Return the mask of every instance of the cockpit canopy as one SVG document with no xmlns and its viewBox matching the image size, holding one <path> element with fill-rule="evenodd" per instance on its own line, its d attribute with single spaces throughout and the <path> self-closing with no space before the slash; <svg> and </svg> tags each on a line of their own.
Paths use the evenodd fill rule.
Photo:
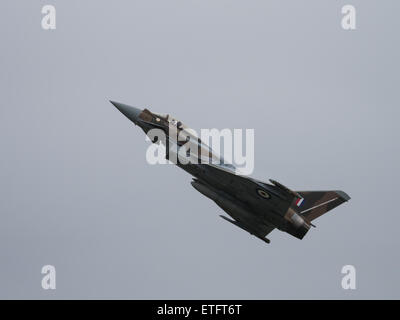
<svg viewBox="0 0 400 320">
<path fill-rule="evenodd" d="M 180 121 L 173 117 L 168 114 L 160 114 L 153 112 L 153 114 L 159 116 L 159 117 L 164 119 L 170 123 L 168 124 L 175 126 L 179 129 L 182 129 L 189 128 Z"/>
</svg>

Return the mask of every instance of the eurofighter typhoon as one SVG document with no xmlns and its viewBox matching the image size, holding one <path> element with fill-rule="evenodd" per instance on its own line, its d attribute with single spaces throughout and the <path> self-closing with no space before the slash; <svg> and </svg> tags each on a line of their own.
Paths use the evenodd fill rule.
<svg viewBox="0 0 400 320">
<path fill-rule="evenodd" d="M 110 101 L 120 112 L 137 125 L 148 135 L 153 143 L 162 143 L 166 148 L 166 157 L 170 160 L 172 150 L 178 153 L 180 148 L 184 148 L 185 152 L 196 149 L 197 159 L 193 159 L 185 164 L 178 161 L 174 163 L 193 176 L 192 186 L 198 191 L 215 202 L 231 218 L 221 215 L 219 217 L 246 231 L 265 242 L 270 244 L 270 240 L 266 236 L 276 228 L 301 240 L 313 225 L 312 221 L 350 199 L 344 191 L 294 191 L 272 179 L 267 183 L 245 176 L 237 174 L 233 165 L 227 163 L 196 136 L 185 125 L 168 115 L 163 115 L 152 112 L 147 109 L 141 109 L 124 104 Z M 154 129 L 164 133 L 164 141 L 149 134 Z M 204 154 L 210 161 L 204 162 Z M 183 135 L 187 139 L 177 139 Z M 175 145 L 175 149 L 170 147 Z"/>
</svg>

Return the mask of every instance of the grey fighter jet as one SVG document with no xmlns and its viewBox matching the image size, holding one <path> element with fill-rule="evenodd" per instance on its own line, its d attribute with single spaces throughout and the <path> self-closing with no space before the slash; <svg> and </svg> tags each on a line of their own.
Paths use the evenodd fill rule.
<svg viewBox="0 0 400 320">
<path fill-rule="evenodd" d="M 170 155 L 168 150 L 178 150 L 190 141 L 196 144 L 198 161 L 189 161 L 186 165 L 177 160 L 176 164 L 193 176 L 192 186 L 201 193 L 212 200 L 231 217 L 220 216 L 224 219 L 267 243 L 271 242 L 266 236 L 276 228 L 301 240 L 313 225 L 312 221 L 327 212 L 350 199 L 344 191 L 294 191 L 272 179 L 267 183 L 245 176 L 236 174 L 234 166 L 226 163 L 196 136 L 193 136 L 184 124 L 170 116 L 154 113 L 146 109 L 141 109 L 124 104 L 110 101 L 116 108 L 130 120 L 140 127 L 148 136 L 152 129 L 158 129 L 165 133 L 166 140 L 162 141 L 157 137 L 151 136 L 152 142 L 165 144 L 167 159 Z M 187 140 L 183 141 L 177 139 L 180 133 L 186 133 Z M 212 161 L 207 162 L 198 155 L 205 155 Z M 171 144 L 177 148 L 170 148 Z"/>
</svg>

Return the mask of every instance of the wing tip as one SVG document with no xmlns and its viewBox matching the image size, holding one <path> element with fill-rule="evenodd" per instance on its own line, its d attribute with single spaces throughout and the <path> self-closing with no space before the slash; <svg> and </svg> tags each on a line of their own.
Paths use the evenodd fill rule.
<svg viewBox="0 0 400 320">
<path fill-rule="evenodd" d="M 345 201 L 349 201 L 351 198 L 348 194 L 343 191 L 339 190 L 334 191 L 339 195 L 339 197 Z"/>
</svg>

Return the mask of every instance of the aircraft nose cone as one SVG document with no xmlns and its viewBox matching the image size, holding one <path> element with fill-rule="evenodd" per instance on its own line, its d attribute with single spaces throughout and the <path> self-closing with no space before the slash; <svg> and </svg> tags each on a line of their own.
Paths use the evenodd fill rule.
<svg viewBox="0 0 400 320">
<path fill-rule="evenodd" d="M 110 100 L 110 101 L 119 111 L 136 124 L 137 124 L 138 117 L 139 115 L 142 111 L 141 109 L 134 107 L 121 103 L 113 101 Z"/>
</svg>

